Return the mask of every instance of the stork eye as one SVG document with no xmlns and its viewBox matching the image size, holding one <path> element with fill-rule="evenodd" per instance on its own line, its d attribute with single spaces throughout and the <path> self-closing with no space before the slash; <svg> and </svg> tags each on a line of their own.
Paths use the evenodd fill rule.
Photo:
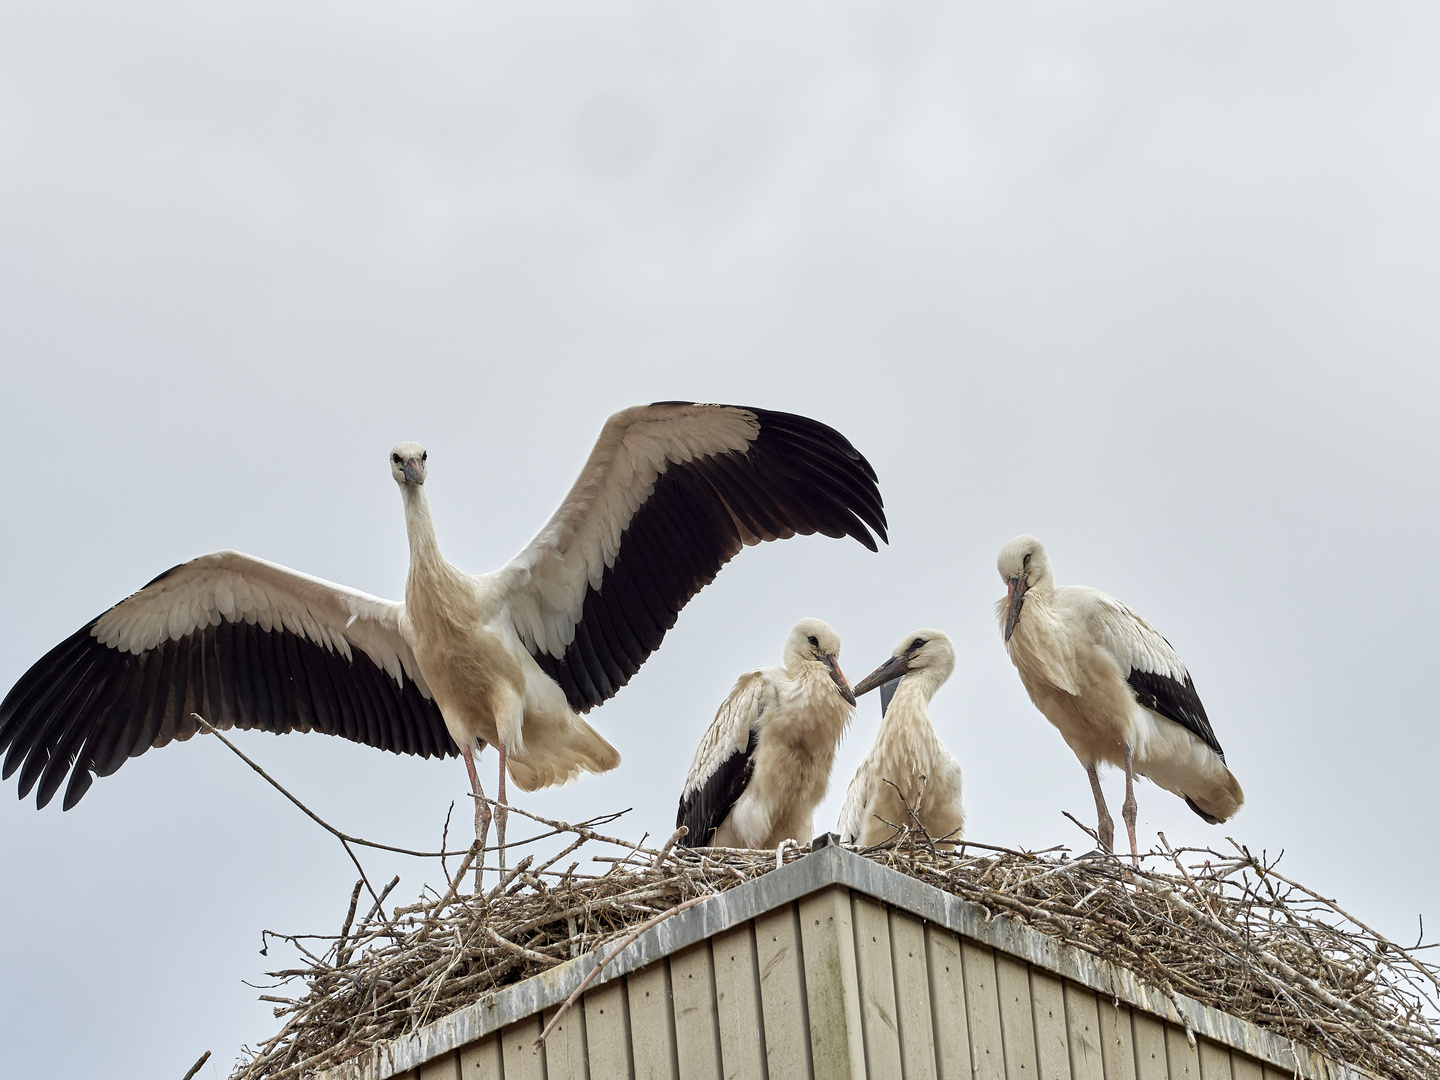
<svg viewBox="0 0 1440 1080">
<path fill-rule="evenodd" d="M 910 644 L 909 651 L 916 651 L 926 644 L 926 640 L 918 637 Z"/>
<path fill-rule="evenodd" d="M 812 647 L 818 648 L 818 638 L 814 635 L 808 636 L 808 640 Z"/>
<path fill-rule="evenodd" d="M 422 462 L 426 461 L 428 457 L 428 451 L 422 451 L 421 458 Z"/>
<path fill-rule="evenodd" d="M 1027 552 L 1024 556 L 1022 564 L 1023 568 L 1028 568 L 1032 557 L 1032 553 Z"/>
<path fill-rule="evenodd" d="M 401 457 L 397 454 L 392 454 L 392 459 L 393 463 L 397 464 L 401 464 Z"/>
</svg>

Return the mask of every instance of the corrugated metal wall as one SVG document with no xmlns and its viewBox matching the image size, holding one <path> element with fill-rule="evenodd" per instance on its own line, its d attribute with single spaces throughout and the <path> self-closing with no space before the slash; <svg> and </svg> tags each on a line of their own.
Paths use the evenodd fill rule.
<svg viewBox="0 0 1440 1080">
<path fill-rule="evenodd" d="M 1291 1074 L 1202 1038 L 1193 1050 L 1181 1028 L 841 886 L 832 886 L 729 929 L 587 993 L 582 1007 L 567 1013 L 539 1055 L 531 1049 L 549 1012 L 514 1023 L 406 1075 L 411 1080 L 626 1080 L 739 1080 L 789 1077 L 969 1080 L 1289 1080 Z"/>
</svg>

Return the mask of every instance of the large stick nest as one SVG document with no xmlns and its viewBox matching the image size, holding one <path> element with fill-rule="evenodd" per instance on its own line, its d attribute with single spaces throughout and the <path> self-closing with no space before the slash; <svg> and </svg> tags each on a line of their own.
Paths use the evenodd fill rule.
<svg viewBox="0 0 1440 1080">
<path fill-rule="evenodd" d="M 1163 850 L 1144 856 L 1140 870 L 1110 857 L 1071 858 L 1059 848 L 1036 854 L 962 843 L 957 851 L 940 850 L 921 833 L 903 829 L 896 839 L 860 854 L 1124 967 L 1171 995 L 1182 994 L 1315 1048 L 1329 1057 L 1396 1080 L 1440 1074 L 1440 968 L 1420 958 L 1426 946 L 1400 947 L 1238 845 L 1229 853 L 1200 849 Z M 378 1041 L 402 1036 L 499 988 L 620 939 L 638 925 L 687 900 L 733 888 L 804 854 L 794 849 L 764 852 L 643 846 L 596 833 L 614 815 L 577 826 L 545 821 L 553 830 L 533 839 L 569 836 L 570 842 L 543 863 L 527 855 L 484 893 L 461 895 L 470 857 L 440 895 L 428 890 L 419 902 L 385 916 L 381 904 L 355 924 L 358 882 L 340 935 L 282 935 L 303 957 L 299 966 L 268 972 L 281 986 L 298 981 L 304 989 L 290 998 L 267 993 L 284 1025 L 260 1050 L 244 1052 L 233 1076 L 247 1080 L 285 1080 L 342 1063 Z M 587 844 L 596 873 L 581 873 L 579 860 L 556 869 Z"/>
</svg>

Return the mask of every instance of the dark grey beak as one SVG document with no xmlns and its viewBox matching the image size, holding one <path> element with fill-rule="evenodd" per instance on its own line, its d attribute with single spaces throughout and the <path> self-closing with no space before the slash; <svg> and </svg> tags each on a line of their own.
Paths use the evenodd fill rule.
<svg viewBox="0 0 1440 1080">
<path fill-rule="evenodd" d="M 404 464 L 404 476 L 407 482 L 424 485 L 424 473 L 422 464 L 419 458 L 412 457 Z"/>
<path fill-rule="evenodd" d="M 884 684 L 903 677 L 909 670 L 909 658 L 904 655 L 892 657 L 862 680 L 854 689 L 857 696 L 862 695 Z"/>
<path fill-rule="evenodd" d="M 1029 590 L 1024 578 L 1010 578 L 1007 582 L 1007 613 L 1003 631 L 1003 638 L 1005 642 L 1009 641 L 1019 618 L 1025 593 Z"/>
<path fill-rule="evenodd" d="M 885 717 L 886 713 L 901 680 L 897 678 L 883 684 L 880 688 L 880 696 L 882 711 L 882 719 Z"/>
<path fill-rule="evenodd" d="M 840 694 L 844 700 L 852 706 L 856 705 L 856 697 L 848 681 L 839 667 L 837 658 L 832 655 L 827 655 L 824 661 L 832 679 L 835 683 Z"/>
</svg>

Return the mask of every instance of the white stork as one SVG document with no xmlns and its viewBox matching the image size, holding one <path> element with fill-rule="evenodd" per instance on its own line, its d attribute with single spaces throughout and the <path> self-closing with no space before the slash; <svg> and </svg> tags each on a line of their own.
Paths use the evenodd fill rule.
<svg viewBox="0 0 1440 1080">
<path fill-rule="evenodd" d="M 1121 811 L 1128 831 L 1132 860 L 1138 863 L 1133 780 L 1137 772 L 1185 800 L 1192 810 L 1212 825 L 1226 821 L 1243 806 L 1243 790 L 1230 770 L 1186 667 L 1165 638 L 1123 604 L 1096 589 L 1074 586 L 1056 587 L 1046 550 L 1036 538 L 1022 534 L 1003 545 L 997 564 L 1008 595 L 996 604 L 1006 648 L 1032 701 L 1061 734 L 1086 769 L 1097 807 L 1099 840 L 1105 851 L 1113 851 L 1113 826 L 1098 779 L 1097 767 L 1102 761 L 1125 769 L 1127 794 Z"/>
<path fill-rule="evenodd" d="M 774 848 L 787 838 L 804 845 L 813 835 L 813 812 L 825 794 L 837 745 L 852 717 L 855 697 L 837 662 L 841 643 L 835 629 L 820 619 L 799 620 L 788 636 L 783 653 L 784 666 L 763 668 L 740 676 L 697 748 L 680 800 L 676 825 L 689 827 L 684 846 Z"/>
<path fill-rule="evenodd" d="M 8 750 L 0 777 L 20 771 L 19 792 L 45 807 L 69 774 L 63 807 L 74 807 L 93 782 L 147 749 L 195 734 L 194 711 L 221 728 L 321 731 L 382 749 L 425 756 L 464 755 L 475 795 L 477 836 L 483 842 L 490 820 L 472 758 L 489 741 L 500 751 L 500 803 L 507 773 L 524 791 L 572 780 L 582 769 L 600 773 L 618 766 L 619 754 L 578 715 L 607 700 L 634 675 L 688 602 L 745 545 L 807 533 L 853 537 L 873 551 L 886 534 L 882 502 L 870 464 L 837 431 L 805 417 L 744 407 L 668 402 L 628 409 L 610 418 L 569 494 L 539 534 L 508 565 L 481 577 L 463 573 L 441 557 L 426 496 L 427 454 L 417 443 L 401 443 L 390 455 L 391 472 L 402 493 L 411 554 L 404 604 L 384 600 L 233 551 L 212 553 L 177 566 L 93 620 L 37 661 L 0 704 L 0 751 Z M 503 851 L 504 810 L 497 822 Z"/>
<path fill-rule="evenodd" d="M 939 630 L 920 629 L 902 639 L 889 659 L 854 687 L 857 696 L 881 687 L 882 721 L 874 743 L 850 783 L 837 826 L 843 842 L 872 847 L 895 834 L 892 825 L 910 825 L 907 805 L 931 838 L 951 842 L 961 835 L 964 823 L 959 763 L 942 743 L 929 716 L 929 702 L 953 672 L 956 655 L 949 637 Z"/>
</svg>

